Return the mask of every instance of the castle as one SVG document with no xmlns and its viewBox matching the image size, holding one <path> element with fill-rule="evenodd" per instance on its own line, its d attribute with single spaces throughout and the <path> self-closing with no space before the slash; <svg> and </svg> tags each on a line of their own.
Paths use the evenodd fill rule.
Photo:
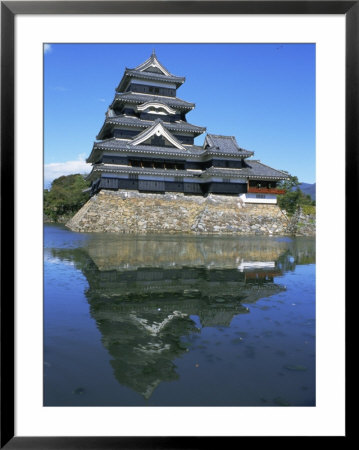
<svg viewBox="0 0 359 450">
<path fill-rule="evenodd" d="M 154 51 L 148 60 L 133 69 L 126 68 L 113 100 L 106 113 L 106 117 L 87 162 L 92 164 L 92 170 L 88 177 L 91 182 L 91 194 L 95 196 L 100 190 L 135 191 L 143 193 L 180 193 L 190 195 L 204 196 L 211 194 L 240 197 L 243 203 L 262 203 L 277 204 L 277 194 L 285 193 L 277 187 L 278 182 L 288 178 L 288 173 L 274 169 L 256 160 L 250 159 L 254 153 L 240 147 L 233 136 L 206 134 L 203 146 L 194 145 L 194 139 L 205 132 L 206 128 L 188 123 L 186 116 L 196 105 L 177 97 L 177 90 L 184 82 L 186 78 L 173 75 L 159 61 Z"/>
</svg>

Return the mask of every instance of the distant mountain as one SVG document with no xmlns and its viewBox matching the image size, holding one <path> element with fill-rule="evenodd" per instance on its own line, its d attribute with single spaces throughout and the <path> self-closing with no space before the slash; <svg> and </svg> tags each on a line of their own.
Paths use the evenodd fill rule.
<svg viewBox="0 0 359 450">
<path fill-rule="evenodd" d="M 311 184 L 307 183 L 300 183 L 299 186 L 298 186 L 303 193 L 311 196 L 312 200 L 316 200 L 316 183 Z"/>
</svg>

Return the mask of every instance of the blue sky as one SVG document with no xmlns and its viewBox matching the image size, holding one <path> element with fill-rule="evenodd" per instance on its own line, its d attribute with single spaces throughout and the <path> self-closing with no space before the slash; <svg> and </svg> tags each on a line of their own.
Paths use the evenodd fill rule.
<svg viewBox="0 0 359 450">
<path fill-rule="evenodd" d="M 118 84 L 126 67 L 133 68 L 146 60 L 154 48 L 160 62 L 174 75 L 186 77 L 186 81 L 177 91 L 177 97 L 196 104 L 195 109 L 187 114 L 187 121 L 193 124 L 206 127 L 208 133 L 236 136 L 239 146 L 255 152 L 253 158 L 276 169 L 285 170 L 298 177 L 301 182 L 315 183 L 315 44 L 78 44 L 49 44 L 44 45 L 44 141 L 45 185 L 55 178 L 64 174 L 89 172 L 84 161 L 88 155 L 105 118 L 105 112 L 112 101 Z M 195 144 L 201 145 L 204 139 L 204 134 L 196 139 Z"/>
</svg>

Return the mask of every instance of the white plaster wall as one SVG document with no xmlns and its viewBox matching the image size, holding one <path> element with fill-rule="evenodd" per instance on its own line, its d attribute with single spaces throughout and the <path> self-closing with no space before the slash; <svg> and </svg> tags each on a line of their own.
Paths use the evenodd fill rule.
<svg viewBox="0 0 359 450">
<path fill-rule="evenodd" d="M 265 198 L 257 198 L 256 195 L 258 194 L 247 193 L 245 194 L 241 194 L 240 197 L 245 203 L 269 204 L 277 204 L 277 196 L 273 194 L 261 194 L 265 196 Z"/>
</svg>

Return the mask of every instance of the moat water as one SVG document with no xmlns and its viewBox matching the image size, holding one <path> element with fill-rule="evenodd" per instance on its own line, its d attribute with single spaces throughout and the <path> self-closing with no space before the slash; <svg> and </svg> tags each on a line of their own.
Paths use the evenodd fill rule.
<svg viewBox="0 0 359 450">
<path fill-rule="evenodd" d="M 190 236 L 142 236 L 74 233 L 60 225 L 44 225 L 44 406 L 315 406 L 315 238 Z"/>
</svg>

